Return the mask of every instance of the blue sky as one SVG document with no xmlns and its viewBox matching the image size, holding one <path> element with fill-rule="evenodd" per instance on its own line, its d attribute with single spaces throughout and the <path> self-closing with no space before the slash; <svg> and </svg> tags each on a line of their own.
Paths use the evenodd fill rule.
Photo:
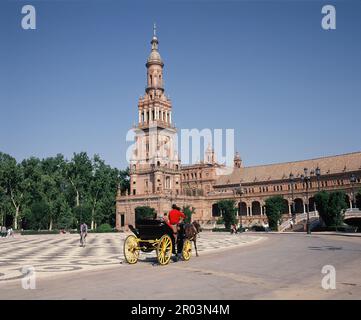
<svg viewBox="0 0 361 320">
<path fill-rule="evenodd" d="M 245 165 L 252 165 L 305 159 L 360 150 L 361 84 L 361 0 L 331 1 L 86 1 L 7 1 L 1 0 L 0 5 L 0 151 L 8 153 L 20 160 L 33 155 L 41 158 L 61 153 L 70 158 L 73 152 L 86 151 L 90 154 L 97 153 L 113 166 L 123 168 L 127 165 L 125 157 L 127 131 L 137 119 L 137 103 L 139 96 L 143 94 L 146 81 L 145 61 L 149 53 L 153 21 L 157 23 L 161 54 L 165 64 L 165 78 L 166 90 L 173 102 L 173 118 L 178 128 L 235 128 L 236 149 L 240 152 Z M 321 28 L 321 7 L 326 4 L 334 4 L 337 11 L 337 30 L 326 31 Z M 33 4 L 37 11 L 37 30 L 25 30 L 21 28 L 21 9 L 24 4 Z"/>
</svg>

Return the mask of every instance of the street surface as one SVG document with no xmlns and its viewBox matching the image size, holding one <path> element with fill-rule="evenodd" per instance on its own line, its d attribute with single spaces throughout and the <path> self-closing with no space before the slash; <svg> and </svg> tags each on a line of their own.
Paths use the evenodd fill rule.
<svg viewBox="0 0 361 320">
<path fill-rule="evenodd" d="M 282 234 L 272 233 L 249 233 L 233 236 L 229 235 L 203 232 L 199 240 L 201 249 L 199 257 L 192 257 L 189 262 L 174 262 L 166 266 L 157 266 L 154 254 L 148 254 L 135 265 L 120 263 L 122 256 L 118 245 L 120 241 L 118 234 L 110 236 L 119 238 L 107 239 L 110 234 L 102 235 L 93 242 L 89 241 L 86 248 L 79 248 L 71 242 L 78 239 L 70 237 L 68 246 L 63 247 L 64 239 L 57 238 L 59 246 L 54 253 L 50 247 L 39 249 L 38 245 L 46 244 L 50 241 L 44 236 L 35 236 L 36 241 L 28 249 L 25 242 L 23 251 L 16 253 L 16 249 L 7 251 L 13 260 L 18 253 L 18 258 L 35 249 L 35 254 L 44 259 L 43 265 L 35 266 L 37 272 L 36 289 L 22 289 L 21 279 L 5 280 L 6 274 L 0 276 L 0 299 L 361 299 L 361 237 L 354 237 L 320 234 L 307 235 L 299 233 Z M 321 285 L 322 278 L 326 275 L 320 272 L 325 265 L 332 265 L 336 271 L 336 289 L 324 290 Z M 9 270 L 9 261 L 4 261 L 4 243 L 1 243 L 0 273 L 4 273 L 3 266 L 7 264 L 5 269 Z M 93 269 L 91 263 L 95 264 L 96 258 L 100 264 Z M 77 257 L 68 259 L 70 252 Z M 105 253 L 110 255 L 104 260 Z M 64 266 L 58 261 L 64 260 Z M 102 248 L 97 248 L 97 242 Z"/>
</svg>

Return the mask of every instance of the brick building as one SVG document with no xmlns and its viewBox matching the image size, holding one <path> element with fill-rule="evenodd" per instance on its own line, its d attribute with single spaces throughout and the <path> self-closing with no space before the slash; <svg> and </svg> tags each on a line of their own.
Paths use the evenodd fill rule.
<svg viewBox="0 0 361 320">
<path fill-rule="evenodd" d="M 130 161 L 130 193 L 124 194 L 118 191 L 116 202 L 116 229 L 128 230 L 128 224 L 134 224 L 136 207 L 146 205 L 155 208 L 160 216 L 169 210 L 172 203 L 176 203 L 180 206 L 188 205 L 195 208 L 194 219 L 204 221 L 215 220 L 220 214 L 216 202 L 223 199 L 235 199 L 238 205 L 238 217 L 243 226 L 266 223 L 265 200 L 274 195 L 282 195 L 288 209 L 283 215 L 305 213 L 308 205 L 309 211 L 315 211 L 314 194 L 320 190 L 344 190 L 347 195 L 347 200 L 351 208 L 354 191 L 361 187 L 361 152 L 283 163 L 244 167 L 240 155 L 236 152 L 231 174 L 222 175 L 222 166 L 217 162 L 211 146 L 206 150 L 204 160 L 192 165 L 182 166 L 174 145 L 177 130 L 173 124 L 172 113 L 172 102 L 165 94 L 163 78 L 163 70 L 164 64 L 158 50 L 158 39 L 155 32 L 151 41 L 151 52 L 146 62 L 147 74 L 147 84 L 144 95 L 138 100 L 138 123 L 134 128 L 135 144 Z M 306 200 L 305 185 L 301 179 L 306 167 L 310 178 L 309 196 Z M 352 184 L 350 179 L 352 175 L 357 178 Z"/>
</svg>

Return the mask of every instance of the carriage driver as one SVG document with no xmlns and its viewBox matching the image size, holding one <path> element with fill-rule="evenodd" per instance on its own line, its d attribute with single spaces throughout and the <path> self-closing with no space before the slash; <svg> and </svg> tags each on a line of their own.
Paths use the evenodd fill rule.
<svg viewBox="0 0 361 320">
<path fill-rule="evenodd" d="M 177 243 L 177 238 L 178 224 L 182 222 L 185 218 L 186 216 L 181 212 L 179 207 L 175 204 L 172 205 L 172 210 L 170 211 L 168 215 L 169 223 L 171 226 L 172 227 L 175 239 L 175 243 Z"/>
</svg>

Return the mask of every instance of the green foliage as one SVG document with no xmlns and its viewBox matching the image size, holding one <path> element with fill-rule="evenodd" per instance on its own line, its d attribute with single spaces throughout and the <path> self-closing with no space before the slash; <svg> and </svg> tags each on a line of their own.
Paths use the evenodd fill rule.
<svg viewBox="0 0 361 320">
<path fill-rule="evenodd" d="M 155 209 L 148 206 L 139 206 L 135 208 L 135 219 L 137 223 L 140 220 L 149 218 L 153 218 L 156 213 Z"/>
<path fill-rule="evenodd" d="M 61 232 L 58 230 L 26 230 L 22 230 L 21 233 L 21 235 L 43 235 L 54 234 L 58 234 Z"/>
<path fill-rule="evenodd" d="M 105 224 L 101 224 L 98 228 L 97 226 L 96 232 L 104 233 L 107 232 L 112 232 L 113 230 L 112 226 L 106 223 Z"/>
<path fill-rule="evenodd" d="M 235 201 L 233 200 L 221 200 L 217 202 L 218 207 L 221 213 L 224 220 L 225 227 L 226 229 L 230 229 L 231 225 L 235 223 L 236 223 L 236 215 L 237 209 L 235 206 Z"/>
<path fill-rule="evenodd" d="M 273 230 L 277 230 L 279 222 L 280 222 L 282 215 L 282 213 L 286 211 L 287 207 L 285 202 L 282 196 L 273 196 L 265 200 L 266 213 L 268 220 L 269 227 Z"/>
<path fill-rule="evenodd" d="M 115 225 L 115 199 L 118 186 L 123 191 L 129 188 L 129 171 L 109 167 L 97 154 L 92 159 L 84 152 L 74 154 L 72 160 L 66 160 L 61 154 L 41 160 L 34 157 L 26 159 L 19 163 L 11 156 L 0 152 L 0 224 L 4 223 L 6 216 L 14 216 L 14 228 L 35 229 L 43 228 L 47 229 L 56 228 L 63 229 L 76 228 L 79 221 L 83 220 L 90 226 L 100 225 L 104 223 Z"/>
<path fill-rule="evenodd" d="M 185 221 L 187 223 L 191 223 L 192 219 L 191 220 L 192 214 L 196 213 L 194 208 L 189 206 L 185 206 L 184 208 L 183 206 L 183 212 L 185 215 L 186 216 Z"/>
<path fill-rule="evenodd" d="M 361 210 L 361 189 L 356 193 L 355 197 L 356 207 Z"/>
<path fill-rule="evenodd" d="M 346 194 L 342 191 L 337 191 L 329 193 L 330 192 L 323 191 L 316 193 L 315 197 L 315 202 L 320 216 L 327 226 L 339 226 L 343 224 L 344 212 L 348 206 L 346 202 Z"/>
<path fill-rule="evenodd" d="M 224 218 L 223 217 L 220 217 L 216 220 L 216 224 L 219 225 L 226 223 L 224 222 Z"/>
<path fill-rule="evenodd" d="M 47 229 L 49 224 L 50 212 L 50 208 L 48 204 L 43 201 L 39 201 L 32 204 L 30 209 L 25 217 L 27 222 L 27 225 L 30 229 L 37 230 Z"/>
<path fill-rule="evenodd" d="M 85 223 L 89 226 L 91 223 L 92 216 L 91 207 L 89 203 L 85 203 L 81 205 L 73 208 L 73 215 L 75 219 L 77 227 L 78 226 L 80 226 L 80 224 Z"/>
<path fill-rule="evenodd" d="M 70 230 L 75 224 L 75 219 L 73 215 L 72 211 L 69 205 L 66 201 L 59 201 L 57 209 L 58 214 L 57 227 L 60 229 Z"/>
</svg>

